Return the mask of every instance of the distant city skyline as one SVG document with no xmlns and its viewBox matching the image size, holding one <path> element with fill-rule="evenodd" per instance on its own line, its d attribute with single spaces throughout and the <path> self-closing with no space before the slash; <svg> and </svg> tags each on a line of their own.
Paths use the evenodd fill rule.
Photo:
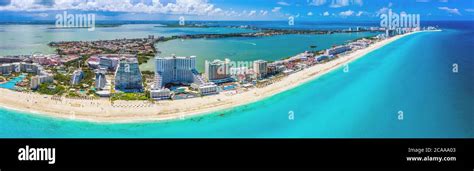
<svg viewBox="0 0 474 171">
<path fill-rule="evenodd" d="M 164 20 L 178 20 L 182 15 L 187 20 L 269 20 L 287 20 L 291 15 L 297 20 L 313 21 L 336 20 L 378 20 L 380 14 L 384 13 L 391 9 L 395 12 L 402 13 L 420 14 L 422 20 L 472 20 L 474 16 L 474 1 L 450 0 L 379 0 L 375 1 L 361 0 L 99 0 L 0 0 L 0 21 L 35 21 L 54 20 L 56 15 L 66 10 L 71 13 L 93 13 L 97 15 L 97 20 L 147 20 L 151 21 Z"/>
</svg>

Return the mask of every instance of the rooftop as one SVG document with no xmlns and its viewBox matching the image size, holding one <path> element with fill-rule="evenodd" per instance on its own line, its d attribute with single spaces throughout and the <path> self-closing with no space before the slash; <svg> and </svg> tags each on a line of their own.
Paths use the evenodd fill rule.
<svg viewBox="0 0 474 171">
<path fill-rule="evenodd" d="M 168 59 L 166 60 L 173 59 L 187 59 L 196 58 L 196 56 L 187 56 L 189 57 L 178 56 L 164 57 L 156 56 L 155 59 Z"/>
</svg>

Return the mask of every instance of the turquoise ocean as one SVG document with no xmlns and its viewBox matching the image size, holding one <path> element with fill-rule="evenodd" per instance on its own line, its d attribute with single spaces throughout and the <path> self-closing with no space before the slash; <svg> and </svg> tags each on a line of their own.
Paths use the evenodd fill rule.
<svg viewBox="0 0 474 171">
<path fill-rule="evenodd" d="M 345 73 L 341 68 L 297 87 L 258 102 L 185 120 L 151 123 L 103 124 L 50 118 L 3 108 L 0 107 L 0 137 L 11 138 L 17 137 L 24 138 L 129 138 L 278 138 L 443 138 L 447 137 L 456 138 L 474 138 L 474 57 L 471 53 L 474 48 L 474 22 L 458 22 L 456 23 L 437 23 L 443 28 L 443 32 L 425 32 L 407 36 L 377 50 L 356 61 L 349 64 L 349 72 Z M 453 64 L 457 64 L 459 72 L 453 72 Z M 289 119 L 289 113 L 294 114 L 294 120 Z M 398 119 L 399 113 L 403 113 L 403 120 Z"/>
</svg>

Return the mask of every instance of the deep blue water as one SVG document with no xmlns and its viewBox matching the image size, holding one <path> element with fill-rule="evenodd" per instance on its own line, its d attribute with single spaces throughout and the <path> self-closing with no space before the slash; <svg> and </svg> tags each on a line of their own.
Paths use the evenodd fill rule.
<svg viewBox="0 0 474 171">
<path fill-rule="evenodd" d="M 225 111 L 221 111 L 202 117 L 179 121 L 156 123 L 112 124 L 98 124 L 45 118 L 0 108 L 0 137 L 217 137 L 221 138 L 234 137 L 294 137 L 325 138 L 329 137 L 342 138 L 387 138 L 396 137 L 429 138 L 452 137 L 458 138 L 467 137 L 474 138 L 474 57 L 471 52 L 474 47 L 474 31 L 472 22 L 462 22 L 458 23 L 439 23 L 444 32 L 433 32 L 419 33 L 405 37 L 373 52 L 349 65 L 350 71 L 346 73 L 339 69 L 296 88 L 255 103 Z M 456 63 L 459 67 L 458 73 L 452 73 L 452 66 Z M 295 115 L 295 120 L 288 120 L 288 114 L 291 110 Z M 405 115 L 403 120 L 396 119 L 400 110 Z"/>
</svg>

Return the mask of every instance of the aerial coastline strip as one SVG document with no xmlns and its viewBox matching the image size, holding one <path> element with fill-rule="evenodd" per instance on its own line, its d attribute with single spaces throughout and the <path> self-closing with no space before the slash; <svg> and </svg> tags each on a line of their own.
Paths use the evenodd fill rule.
<svg viewBox="0 0 474 171">
<path fill-rule="evenodd" d="M 367 54 L 403 37 L 420 32 L 416 31 L 382 40 L 367 47 L 339 57 L 335 59 L 325 63 L 312 66 L 283 78 L 279 81 L 267 86 L 260 88 L 254 88 L 244 92 L 236 94 L 222 93 L 216 95 L 182 100 L 149 102 L 151 101 L 120 101 L 112 102 L 107 99 L 84 100 L 78 99 L 57 99 L 53 96 L 30 93 L 22 93 L 4 89 L 0 89 L 0 104 L 6 108 L 16 109 L 23 111 L 38 111 L 33 115 L 40 115 L 58 118 L 104 123 L 154 122 L 159 121 L 179 120 L 234 108 L 240 106 L 263 100 L 279 93 L 289 90 L 315 79 L 344 65 L 360 58 Z"/>
</svg>

